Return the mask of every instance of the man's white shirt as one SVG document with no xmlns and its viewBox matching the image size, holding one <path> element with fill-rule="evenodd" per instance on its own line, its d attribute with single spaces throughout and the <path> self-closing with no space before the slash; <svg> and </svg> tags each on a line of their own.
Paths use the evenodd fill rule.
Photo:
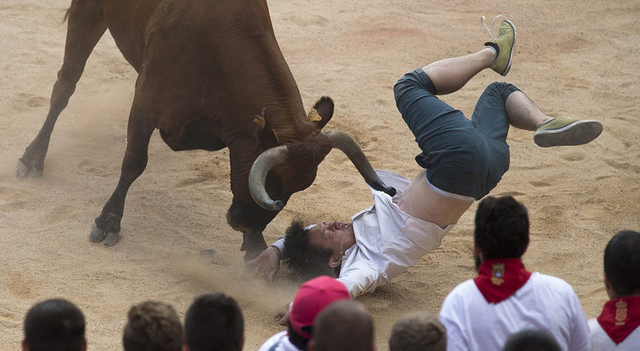
<svg viewBox="0 0 640 351">
<path fill-rule="evenodd" d="M 340 273 L 338 280 L 345 284 L 353 298 L 362 294 L 373 292 L 379 286 L 385 285 L 416 263 L 427 253 L 439 247 L 443 238 L 451 229 L 454 225 L 452 224 L 443 229 L 436 224 L 413 217 L 402 211 L 396 203 L 405 189 L 410 184 L 409 180 L 393 172 L 377 170 L 378 177 L 387 185 L 394 187 L 397 192 L 393 198 L 384 192 L 372 189 L 374 205 L 352 216 L 352 223 L 356 240 L 356 244 L 347 249 L 343 258 Z M 284 237 L 272 244 L 282 251 L 284 246 Z"/>
<path fill-rule="evenodd" d="M 620 344 L 616 345 L 605 332 L 596 319 L 592 319 L 588 322 L 591 334 L 592 351 L 636 351 L 640 350 L 640 327 L 638 327 L 625 338 Z"/>
<path fill-rule="evenodd" d="M 257 351 L 302 351 L 299 349 L 289 341 L 288 335 L 286 331 L 282 331 L 274 335 L 265 342 Z"/>
<path fill-rule="evenodd" d="M 450 292 L 443 304 L 440 314 L 440 319 L 447 329 L 447 351 L 474 351 L 501 350 L 510 335 L 526 329 L 540 329 L 551 333 L 559 343 L 563 351 L 589 351 L 591 347 L 589 340 L 589 328 L 580 301 L 570 285 L 560 278 L 533 272 L 528 281 L 510 297 L 496 304 L 487 302 L 473 280 L 468 280 L 460 284 Z"/>
</svg>

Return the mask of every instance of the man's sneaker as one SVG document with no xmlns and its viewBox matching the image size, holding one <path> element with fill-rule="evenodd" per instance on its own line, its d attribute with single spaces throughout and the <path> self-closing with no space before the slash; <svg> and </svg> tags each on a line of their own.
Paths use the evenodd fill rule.
<svg viewBox="0 0 640 351">
<path fill-rule="evenodd" d="M 484 15 L 481 19 L 483 25 L 489 33 L 490 37 L 490 41 L 485 43 L 485 46 L 489 46 L 495 49 L 497 54 L 491 65 L 491 69 L 503 76 L 507 75 L 511 67 L 515 44 L 516 42 L 516 29 L 514 24 L 509 20 L 503 20 L 500 25 L 497 38 L 493 38 L 492 30 L 486 25 Z M 508 15 L 499 15 L 491 22 L 491 29 L 497 20 L 502 17 L 511 17 Z"/>
<path fill-rule="evenodd" d="M 545 123 L 538 127 L 534 135 L 534 141 L 539 147 L 545 147 L 575 145 L 580 145 L 588 143 L 597 138 L 601 133 L 603 129 L 601 122 L 594 120 L 577 120 L 566 118 L 555 118 Z"/>
</svg>

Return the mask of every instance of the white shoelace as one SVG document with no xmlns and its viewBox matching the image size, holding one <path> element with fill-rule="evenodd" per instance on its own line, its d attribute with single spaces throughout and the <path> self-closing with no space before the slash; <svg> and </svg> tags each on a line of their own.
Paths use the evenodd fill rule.
<svg viewBox="0 0 640 351">
<path fill-rule="evenodd" d="M 490 26 L 487 25 L 485 16 L 481 16 L 481 22 L 482 24 L 489 34 L 490 38 L 490 42 L 494 42 L 495 40 L 493 33 L 494 26 L 497 20 L 501 18 L 505 18 L 505 17 L 510 19 L 514 18 L 509 14 L 501 14 L 497 16 L 491 21 L 491 22 Z"/>
</svg>

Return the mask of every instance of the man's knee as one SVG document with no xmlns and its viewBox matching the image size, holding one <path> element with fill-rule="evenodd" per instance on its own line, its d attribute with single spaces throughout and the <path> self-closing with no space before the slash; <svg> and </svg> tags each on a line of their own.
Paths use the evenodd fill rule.
<svg viewBox="0 0 640 351">
<path fill-rule="evenodd" d="M 519 91 L 517 87 L 512 84 L 504 82 L 494 82 L 489 84 L 485 90 L 485 93 L 489 93 L 493 95 L 499 96 L 505 101 L 512 92 Z"/>
<path fill-rule="evenodd" d="M 394 87 L 394 93 L 396 101 L 409 91 L 414 89 L 418 89 L 422 91 L 425 91 L 433 95 L 436 95 L 436 90 L 434 85 L 429 77 L 420 69 L 418 69 L 407 73 L 397 81 Z"/>
</svg>

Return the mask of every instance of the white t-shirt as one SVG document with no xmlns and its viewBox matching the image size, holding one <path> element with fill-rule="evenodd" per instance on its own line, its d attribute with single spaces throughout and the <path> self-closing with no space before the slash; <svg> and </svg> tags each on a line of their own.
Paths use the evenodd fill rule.
<svg viewBox="0 0 640 351">
<path fill-rule="evenodd" d="M 451 229 L 454 225 L 452 224 L 443 229 L 436 224 L 416 218 L 400 210 L 396 203 L 405 189 L 410 184 L 409 180 L 397 174 L 387 171 L 377 170 L 378 177 L 387 185 L 393 187 L 398 191 L 393 198 L 384 192 L 372 189 L 374 205 L 358 213 L 352 217 L 352 223 L 356 240 L 356 244 L 345 251 L 338 280 L 345 284 L 352 298 L 367 293 L 375 291 L 376 287 L 388 284 L 391 280 L 404 272 L 411 266 L 418 262 L 424 255 L 440 246 L 442 239 Z M 284 246 L 284 237 L 272 244 L 282 251 Z"/>
<path fill-rule="evenodd" d="M 592 345 L 592 351 L 636 351 L 640 350 L 640 327 L 637 328 L 623 340 L 620 344 L 616 345 L 605 332 L 596 319 L 592 319 L 588 322 L 590 330 L 590 337 Z"/>
<path fill-rule="evenodd" d="M 274 335 L 265 342 L 257 351 L 303 351 L 299 349 L 289 341 L 288 335 L 286 331 L 282 331 Z"/>
<path fill-rule="evenodd" d="M 443 304 L 439 318 L 447 330 L 447 351 L 471 350 L 476 351 L 501 350 L 509 336 L 525 329 L 540 329 L 552 333 L 564 351 L 589 351 L 591 347 L 589 339 L 589 328 L 580 301 L 570 285 L 561 279 L 536 272 L 533 272 L 528 281 L 510 297 L 496 304 L 488 303 L 472 279 L 460 284 L 450 292 Z"/>
</svg>

